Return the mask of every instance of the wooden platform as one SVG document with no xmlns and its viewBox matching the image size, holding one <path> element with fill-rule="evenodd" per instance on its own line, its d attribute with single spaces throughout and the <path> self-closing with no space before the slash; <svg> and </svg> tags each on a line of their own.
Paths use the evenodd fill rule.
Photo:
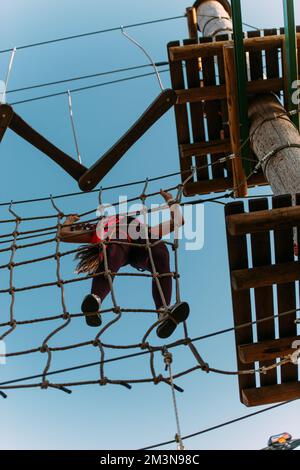
<svg viewBox="0 0 300 470">
<path fill-rule="evenodd" d="M 295 352 L 294 341 L 300 341 L 300 336 L 295 322 L 299 305 L 300 262 L 294 254 L 294 234 L 298 227 L 298 246 L 300 246 L 300 195 L 297 195 L 297 206 L 292 206 L 291 196 L 280 196 L 272 198 L 270 208 L 268 199 L 250 199 L 247 212 L 243 202 L 236 202 L 228 204 L 225 209 L 228 250 L 234 320 L 238 368 L 241 371 L 275 364 L 277 360 Z M 290 363 L 262 374 L 239 376 L 240 399 L 247 406 L 256 406 L 300 398 L 300 379 L 297 365 Z M 239 328 L 254 321 L 258 323 Z M 284 312 L 290 312 L 281 316 L 277 315 Z M 269 317 L 268 321 L 260 321 Z"/>
<path fill-rule="evenodd" d="M 228 189 L 236 188 L 236 195 L 244 196 L 247 190 L 242 162 L 239 158 L 224 163 L 219 161 L 239 149 L 240 143 L 237 98 L 232 80 L 234 72 L 233 42 L 226 36 L 217 36 L 217 41 L 210 38 L 197 38 L 185 40 L 181 45 L 179 41 L 168 43 L 168 51 L 172 86 L 178 96 L 175 112 L 182 182 L 190 173 L 191 167 L 204 167 L 197 170 L 196 176 L 186 187 L 185 192 L 186 196 L 224 191 Z M 250 32 L 244 41 L 249 67 L 248 96 L 266 92 L 282 93 L 287 98 L 287 83 L 284 48 L 285 37 L 282 30 L 269 29 L 262 32 L 258 31 Z M 248 186 L 265 185 L 266 181 L 262 173 L 259 173 L 248 181 Z M 298 26 L 297 40 L 300 44 L 300 30 Z M 255 161 L 255 156 L 251 153 L 247 156 Z"/>
</svg>

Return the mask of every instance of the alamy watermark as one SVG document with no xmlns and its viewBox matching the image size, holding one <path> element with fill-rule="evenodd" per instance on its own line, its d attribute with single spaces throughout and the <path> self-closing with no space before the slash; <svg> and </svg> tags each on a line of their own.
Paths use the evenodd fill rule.
<svg viewBox="0 0 300 470">
<path fill-rule="evenodd" d="M 291 360 L 293 364 L 297 365 L 299 364 L 300 356 L 300 340 L 297 340 L 292 343 L 292 349 L 295 349 L 295 351 L 291 356 Z"/>
<path fill-rule="evenodd" d="M 296 90 L 292 93 L 292 103 L 295 105 L 299 105 L 300 103 L 300 80 L 295 80 L 292 84 L 292 88 Z"/>
<path fill-rule="evenodd" d="M 115 227 L 115 218 L 119 217 L 117 238 L 126 240 L 128 235 L 132 241 L 136 240 L 147 234 L 151 240 L 161 239 L 168 241 L 173 237 L 177 240 L 182 240 L 184 244 L 184 248 L 189 251 L 201 250 L 204 245 L 204 205 L 200 204 L 195 206 L 190 205 L 186 205 L 182 207 L 176 201 L 168 205 L 166 202 L 162 204 L 153 204 L 145 206 L 143 203 L 128 204 L 127 196 L 120 196 L 118 203 L 113 205 L 107 204 L 103 204 L 98 207 L 96 214 L 99 219 L 96 230 L 98 237 L 102 240 L 109 238 Z"/>
</svg>

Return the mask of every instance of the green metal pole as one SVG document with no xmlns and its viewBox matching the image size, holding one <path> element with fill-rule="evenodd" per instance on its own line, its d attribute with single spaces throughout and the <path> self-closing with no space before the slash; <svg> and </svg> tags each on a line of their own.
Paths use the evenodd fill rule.
<svg viewBox="0 0 300 470">
<path fill-rule="evenodd" d="M 298 79 L 297 46 L 296 37 L 295 12 L 294 7 L 294 0 L 283 0 L 284 17 L 285 29 L 285 40 L 287 69 L 288 89 L 288 109 L 289 111 L 298 109 L 298 105 L 293 103 L 292 99 L 292 95 L 295 90 L 293 87 L 293 83 Z M 299 115 L 297 114 L 291 117 L 296 126 L 299 128 Z"/>
<path fill-rule="evenodd" d="M 231 0 L 232 11 L 233 27 L 234 37 L 235 55 L 238 90 L 239 112 L 241 145 L 243 144 L 241 155 L 242 158 L 249 158 L 250 148 L 248 140 L 249 134 L 248 105 L 247 93 L 246 89 L 247 79 L 246 58 L 244 46 L 244 40 L 242 20 L 241 1 L 239 0 Z M 243 159 L 243 166 L 247 177 L 251 171 L 251 165 L 249 161 Z"/>
</svg>

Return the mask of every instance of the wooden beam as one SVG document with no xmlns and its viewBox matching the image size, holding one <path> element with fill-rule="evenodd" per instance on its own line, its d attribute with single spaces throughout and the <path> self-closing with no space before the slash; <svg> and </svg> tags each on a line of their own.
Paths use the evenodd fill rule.
<svg viewBox="0 0 300 470">
<path fill-rule="evenodd" d="M 296 309 L 297 309 L 296 287 L 295 282 L 289 282 L 288 277 L 285 282 L 278 285 L 276 290 L 277 302 L 277 308 L 278 314 L 289 311 L 293 311 L 293 314 L 287 315 L 283 315 L 278 318 L 278 333 L 280 338 L 293 336 L 297 335 L 297 326 L 295 322 L 297 315 Z M 293 262 L 295 258 L 294 253 L 294 232 L 292 227 L 286 228 L 280 228 L 276 227 L 274 231 L 274 241 L 275 263 L 282 263 Z M 281 383 L 292 382 L 298 379 L 298 367 L 290 363 L 280 367 Z M 273 208 L 283 208 L 293 206 L 292 195 L 281 195 L 272 198 Z"/>
<path fill-rule="evenodd" d="M 170 61 L 179 61 L 188 60 L 200 57 L 211 56 L 221 54 L 224 46 L 234 45 L 233 41 L 229 40 L 227 41 L 214 42 L 206 44 L 201 44 L 182 46 L 175 46 L 170 49 Z M 244 46 L 246 51 L 267 50 L 282 47 L 282 40 L 286 37 L 283 35 L 275 35 L 277 36 L 272 36 L 249 38 L 244 39 Z M 297 33 L 297 44 L 300 45 L 300 33 Z"/>
<path fill-rule="evenodd" d="M 228 114 L 232 153 L 236 156 L 232 161 L 232 165 L 234 188 L 234 193 L 236 197 L 246 197 L 248 194 L 247 182 L 241 158 L 241 145 L 240 124 L 239 113 L 238 96 L 237 81 L 235 71 L 234 46 L 229 46 L 223 48 L 226 83 L 227 96 Z"/>
<path fill-rule="evenodd" d="M 243 402 L 247 407 L 264 405 L 292 400 L 300 398 L 300 382 L 289 382 L 289 383 L 274 385 L 266 386 L 258 388 L 243 389 L 242 394 Z"/>
<path fill-rule="evenodd" d="M 248 344 L 253 342 L 253 329 L 251 324 L 252 316 L 252 307 L 250 293 L 249 289 L 238 293 L 232 289 L 232 301 L 235 331 L 235 337 L 238 371 L 244 371 L 255 367 L 254 363 L 251 365 L 244 365 L 239 358 L 237 348 L 239 344 Z M 229 259 L 229 270 L 242 269 L 247 268 L 249 264 L 247 242 L 246 236 L 233 237 L 226 231 Z M 255 375 L 251 374 L 240 374 L 238 377 L 239 382 L 240 396 L 242 402 L 242 390 L 255 387 L 256 383 Z M 244 203 L 239 201 L 225 206 L 225 216 L 227 216 L 244 212 Z M 243 324 L 243 328 L 237 328 Z"/>
<path fill-rule="evenodd" d="M 188 25 L 189 35 L 190 39 L 198 39 L 198 32 L 197 17 L 197 13 L 195 8 L 194 7 L 190 7 L 186 9 L 186 14 Z"/>
<path fill-rule="evenodd" d="M 177 103 L 174 108 L 176 124 L 177 136 L 178 145 L 185 144 L 189 144 L 191 141 L 188 116 L 188 106 L 184 103 L 181 104 Z M 182 63 L 178 62 L 174 63 L 170 62 L 170 58 L 169 57 L 170 67 L 170 71 L 171 83 L 173 90 L 183 89 L 185 85 L 184 75 Z M 181 178 L 184 183 L 185 179 L 191 175 L 192 158 L 183 160 L 179 158 L 180 162 Z M 179 41 L 174 42 L 170 42 L 167 47 L 168 47 L 168 58 L 170 48 L 179 45 Z"/>
<path fill-rule="evenodd" d="M 180 90 L 175 90 L 177 95 L 177 104 L 191 103 L 193 102 L 221 100 L 226 98 L 226 85 L 217 86 L 213 85 L 214 86 L 203 86 L 195 88 L 184 89 Z"/>
<path fill-rule="evenodd" d="M 300 280 L 300 262 L 296 261 L 289 262 L 267 266 L 257 267 L 249 269 L 236 270 L 231 272 L 231 278 L 232 286 L 235 291 L 245 290 L 246 289 L 270 286 L 274 284 L 284 284 Z"/>
<path fill-rule="evenodd" d="M 238 348 L 239 358 L 244 364 L 251 363 L 258 361 L 269 361 L 277 358 L 281 358 L 295 352 L 296 348 L 293 348 L 293 344 L 298 340 L 300 347 L 300 336 L 295 336 L 291 337 L 262 341 L 257 343 L 243 345 L 239 345 Z"/>
<path fill-rule="evenodd" d="M 256 330 L 258 342 L 276 339 L 275 332 L 274 309 L 273 286 L 268 286 L 266 287 L 254 289 L 255 315 L 257 323 L 254 327 Z M 255 267 L 270 265 L 272 262 L 271 241 L 270 232 L 267 231 L 256 234 L 252 234 L 250 238 L 251 242 L 252 266 Z M 249 199 L 249 212 L 255 212 L 268 209 L 268 199 L 266 198 Z M 277 373 L 276 368 L 268 370 L 267 374 L 261 373 L 260 376 L 260 386 L 272 385 L 277 383 Z M 259 367 L 267 367 L 275 364 L 276 361 L 259 361 Z"/>
<path fill-rule="evenodd" d="M 290 207 L 266 210 L 238 215 L 229 216 L 226 221 L 228 230 L 231 235 L 237 235 L 249 233 L 256 233 L 271 230 L 278 227 L 288 227 L 300 225 L 300 206 L 292 206 Z"/>
<path fill-rule="evenodd" d="M 185 158 L 195 156 L 204 156 L 208 154 L 222 153 L 231 152 L 231 143 L 229 139 L 223 139 L 225 140 L 220 140 L 183 145 L 179 145 L 181 156 L 181 158 Z"/>
<path fill-rule="evenodd" d="M 186 197 L 193 196 L 199 194 L 199 195 L 208 194 L 214 192 L 223 192 L 229 189 L 233 189 L 233 182 L 232 178 L 216 178 L 212 180 L 203 181 L 199 181 L 187 184 L 184 189 L 184 193 Z M 253 187 L 257 186 L 266 185 L 267 183 L 263 174 L 259 173 L 260 174 L 253 175 L 248 181 L 248 187 Z"/>
<path fill-rule="evenodd" d="M 182 104 L 190 102 L 222 100 L 227 98 L 227 94 L 226 85 L 221 85 L 217 86 L 203 86 L 196 88 L 192 88 L 179 90 L 175 90 L 177 95 L 177 104 Z M 284 89 L 284 82 L 282 78 L 274 78 L 276 79 L 257 80 L 247 83 L 247 90 L 249 94 L 263 93 L 268 92 L 272 92 L 276 93 Z"/>
</svg>

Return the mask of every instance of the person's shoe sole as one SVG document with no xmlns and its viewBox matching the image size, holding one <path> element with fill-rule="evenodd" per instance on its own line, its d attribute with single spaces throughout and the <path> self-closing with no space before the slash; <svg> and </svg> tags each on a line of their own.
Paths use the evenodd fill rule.
<svg viewBox="0 0 300 470">
<path fill-rule="evenodd" d="M 175 319 L 176 323 L 170 319 L 167 319 L 160 324 L 157 328 L 156 332 L 158 337 L 163 339 L 168 337 L 172 335 L 176 328 L 178 323 L 182 323 L 188 318 L 190 311 L 189 305 L 185 301 L 175 305 L 169 314 Z"/>
<path fill-rule="evenodd" d="M 101 316 L 97 313 L 96 313 L 92 316 L 91 313 L 98 312 L 99 308 L 99 304 L 96 298 L 92 295 L 87 295 L 84 299 L 81 306 L 81 309 L 84 314 L 86 314 L 86 317 L 85 317 L 87 325 L 93 327 L 99 327 L 102 323 Z"/>
</svg>

